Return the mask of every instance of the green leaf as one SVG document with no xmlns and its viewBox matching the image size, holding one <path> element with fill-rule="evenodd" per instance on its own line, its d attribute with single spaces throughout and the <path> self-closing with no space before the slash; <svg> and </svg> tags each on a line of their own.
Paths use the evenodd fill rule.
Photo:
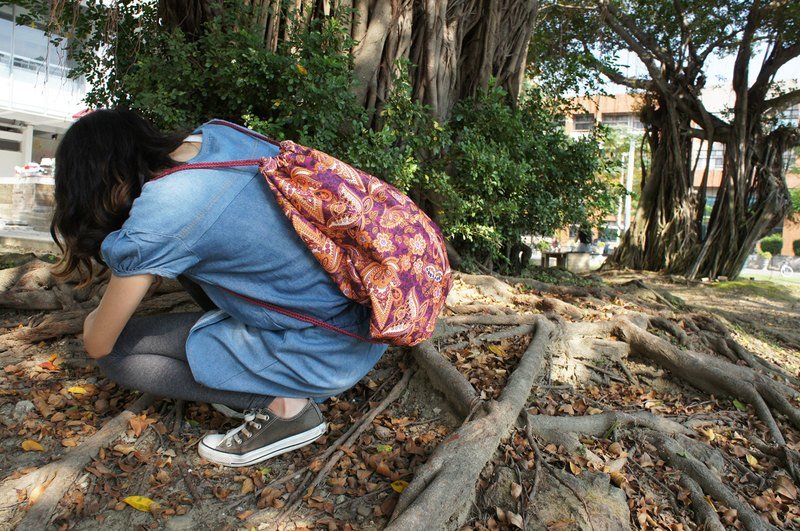
<svg viewBox="0 0 800 531">
<path fill-rule="evenodd" d="M 377 451 L 380 453 L 387 453 L 392 451 L 392 446 L 390 445 L 384 444 L 380 444 L 376 446 Z"/>
<path fill-rule="evenodd" d="M 742 412 L 746 412 L 747 408 L 745 404 L 735 399 L 733 401 L 733 405 L 734 405 L 736 409 Z"/>
</svg>

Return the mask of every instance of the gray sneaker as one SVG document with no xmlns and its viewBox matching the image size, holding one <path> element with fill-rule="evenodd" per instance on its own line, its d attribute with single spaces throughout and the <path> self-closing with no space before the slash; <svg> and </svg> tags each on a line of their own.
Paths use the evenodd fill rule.
<svg viewBox="0 0 800 531">
<path fill-rule="evenodd" d="M 326 425 L 321 412 L 313 400 L 309 400 L 301 412 L 291 418 L 280 418 L 265 408 L 247 413 L 244 424 L 223 434 L 208 434 L 201 441 L 198 447 L 200 456 L 214 463 L 231 466 L 249 466 L 281 454 L 310 444 L 325 433 Z"/>
</svg>

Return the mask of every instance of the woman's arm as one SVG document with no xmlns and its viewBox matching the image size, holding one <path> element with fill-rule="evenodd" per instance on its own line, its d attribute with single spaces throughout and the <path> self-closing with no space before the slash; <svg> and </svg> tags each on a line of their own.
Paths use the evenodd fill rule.
<svg viewBox="0 0 800 531">
<path fill-rule="evenodd" d="M 88 315 L 84 323 L 84 332 L 83 336 L 85 348 L 90 357 L 97 359 L 105 356 L 110 353 L 121 332 L 147 292 L 155 277 L 149 274 L 126 277 L 112 276 L 105 292 L 98 307 Z"/>
</svg>

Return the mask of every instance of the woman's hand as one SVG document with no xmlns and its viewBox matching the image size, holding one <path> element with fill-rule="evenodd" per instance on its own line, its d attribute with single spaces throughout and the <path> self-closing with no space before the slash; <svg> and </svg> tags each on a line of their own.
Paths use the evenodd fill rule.
<svg viewBox="0 0 800 531">
<path fill-rule="evenodd" d="M 110 353 L 121 332 L 147 292 L 154 279 L 154 275 L 145 274 L 126 277 L 118 277 L 112 275 L 106 290 L 97 308 L 88 315 L 84 323 L 84 332 L 83 337 L 85 348 L 90 357 L 97 359 L 105 356 Z"/>
</svg>

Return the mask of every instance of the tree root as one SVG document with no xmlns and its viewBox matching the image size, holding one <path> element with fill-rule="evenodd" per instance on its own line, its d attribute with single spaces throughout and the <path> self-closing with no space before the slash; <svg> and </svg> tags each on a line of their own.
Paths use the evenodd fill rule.
<svg viewBox="0 0 800 531">
<path fill-rule="evenodd" d="M 509 303 L 516 293 L 513 287 L 494 276 L 486 275 L 474 275 L 457 272 L 453 274 L 454 280 L 460 280 L 465 283 L 476 288 L 482 295 L 487 296 L 495 297 Z"/>
<path fill-rule="evenodd" d="M 730 508 L 736 509 L 739 518 L 748 530 L 773 530 L 777 529 L 760 518 L 747 503 L 739 499 L 735 492 L 726 487 L 718 476 L 714 474 L 699 460 L 692 455 L 690 450 L 686 449 L 668 436 L 654 431 L 644 433 L 644 438 L 658 450 L 659 454 L 668 465 L 685 473 L 700 486 L 702 490 Z"/>
<path fill-rule="evenodd" d="M 569 317 L 575 320 L 579 320 L 585 317 L 585 312 L 576 306 L 551 297 L 544 297 L 536 304 L 536 308 L 543 312 L 553 312 L 563 316 Z"/>
<path fill-rule="evenodd" d="M 651 360 L 699 389 L 716 395 L 723 394 L 741 399 L 751 404 L 754 408 L 758 417 L 765 423 L 774 441 L 781 446 L 785 445 L 785 440 L 771 411 L 769 405 L 787 416 L 796 427 L 800 427 L 800 414 L 784 396 L 784 387 L 746 367 L 735 365 L 701 353 L 681 350 L 668 342 L 634 325 L 625 318 L 620 318 L 617 322 L 615 334 L 629 344 L 631 351 Z"/>
<path fill-rule="evenodd" d="M 464 341 L 447 345 L 441 348 L 442 351 L 456 350 L 465 348 L 471 345 L 500 341 L 506 339 L 518 336 L 531 334 L 535 329 L 534 325 L 520 325 L 513 328 L 486 334 L 473 338 L 468 341 Z"/>
<path fill-rule="evenodd" d="M 788 373 L 776 365 L 750 352 L 746 349 L 734 339 L 727 326 L 712 316 L 701 314 L 694 314 L 690 318 L 696 324 L 698 328 L 707 332 L 715 335 L 721 340 L 722 344 L 719 348 L 725 348 L 733 354 L 735 358 L 744 361 L 749 366 L 754 369 L 759 369 L 776 376 L 795 385 L 800 385 L 800 379 Z"/>
<path fill-rule="evenodd" d="M 426 341 L 412 348 L 412 353 L 416 361 L 429 377 L 431 384 L 446 397 L 458 414 L 464 417 L 470 413 L 479 399 L 478 393 L 465 377 L 434 348 L 430 341 Z"/>
<path fill-rule="evenodd" d="M 318 473 L 309 484 L 305 482 L 298 487 L 289 499 L 285 508 L 278 516 L 273 523 L 277 526 L 294 512 L 306 495 L 310 495 L 319 484 L 330 472 L 344 454 L 343 450 L 338 450 Z M 392 389 L 382 402 L 361 418 L 352 433 L 341 446 L 351 446 L 366 429 L 371 426 L 374 419 L 392 403 L 399 398 L 401 394 L 406 388 L 414 371 L 410 369 L 404 373 L 402 378 Z M 253 514 L 246 520 L 251 524 L 259 524 L 269 517 L 269 511 L 264 510 Z"/>
<path fill-rule="evenodd" d="M 11 347 L 32 344 L 66 335 L 74 335 L 82 333 L 84 320 L 92 310 L 88 308 L 63 312 L 56 312 L 48 315 L 40 322 L 34 326 L 17 329 L 0 336 L 0 343 Z M 141 303 L 136 313 L 146 314 L 164 312 L 182 304 L 192 303 L 192 300 L 188 294 L 184 292 L 170 293 L 147 299 Z"/>
<path fill-rule="evenodd" d="M 471 303 L 469 304 L 447 305 L 446 308 L 459 315 L 510 315 L 515 312 L 505 304 L 495 304 Z"/>
<path fill-rule="evenodd" d="M 541 314 L 513 314 L 511 315 L 465 315 L 448 317 L 444 319 L 448 326 L 465 325 L 507 326 L 530 324 L 537 324 L 542 317 Z"/>
<path fill-rule="evenodd" d="M 698 523 L 702 524 L 707 531 L 725 531 L 725 527 L 720 520 L 718 515 L 705 498 L 700 487 L 690 476 L 683 474 L 679 480 L 681 485 L 689 491 L 693 510 L 694 510 Z"/>
<path fill-rule="evenodd" d="M 618 294 L 613 288 L 601 287 L 591 287 L 563 286 L 546 283 L 531 278 L 523 277 L 500 276 L 499 278 L 511 285 L 520 284 L 537 291 L 542 292 L 551 293 L 557 296 L 562 296 L 566 295 L 576 297 L 585 298 L 589 296 L 607 300 L 613 299 Z"/>
<path fill-rule="evenodd" d="M 26 491 L 29 496 L 37 486 L 46 486 L 15 529 L 38 531 L 47 528 L 59 502 L 87 466 L 98 454 L 101 448 L 106 447 L 125 431 L 131 418 L 148 407 L 154 400 L 153 396 L 144 394 L 124 411 L 109 421 L 95 434 L 73 449 L 66 452 L 62 459 L 50 463 L 29 474 L 14 480 L 6 481 L 0 488 L 0 504 L 7 506 L 9 501 L 16 500 L 18 491 Z"/>
<path fill-rule="evenodd" d="M 538 323 L 534 337 L 515 370 L 511 375 L 498 401 L 486 402 L 486 415 L 467 423 L 440 444 L 428 461 L 419 471 L 411 483 L 403 492 L 398 502 L 388 528 L 398 530 L 427 528 L 438 529 L 447 526 L 458 526 L 464 522 L 475 496 L 475 486 L 478 476 L 495 451 L 501 439 L 506 436 L 510 428 L 515 422 L 530 392 L 531 387 L 542 368 L 545 352 L 553 327 L 548 321 L 542 318 Z M 428 374 L 432 381 L 438 378 L 438 374 Z"/>
<path fill-rule="evenodd" d="M 603 464 L 603 460 L 583 445 L 580 441 L 578 435 L 587 435 L 596 437 L 611 438 L 614 432 L 620 429 L 629 427 L 654 429 L 672 434 L 681 434 L 690 435 L 694 433 L 684 426 L 676 422 L 645 412 L 628 413 L 617 411 L 612 411 L 596 415 L 570 416 L 527 415 L 527 422 L 532 432 L 544 440 L 563 447 L 572 455 L 578 455 L 596 464 Z"/>
</svg>

